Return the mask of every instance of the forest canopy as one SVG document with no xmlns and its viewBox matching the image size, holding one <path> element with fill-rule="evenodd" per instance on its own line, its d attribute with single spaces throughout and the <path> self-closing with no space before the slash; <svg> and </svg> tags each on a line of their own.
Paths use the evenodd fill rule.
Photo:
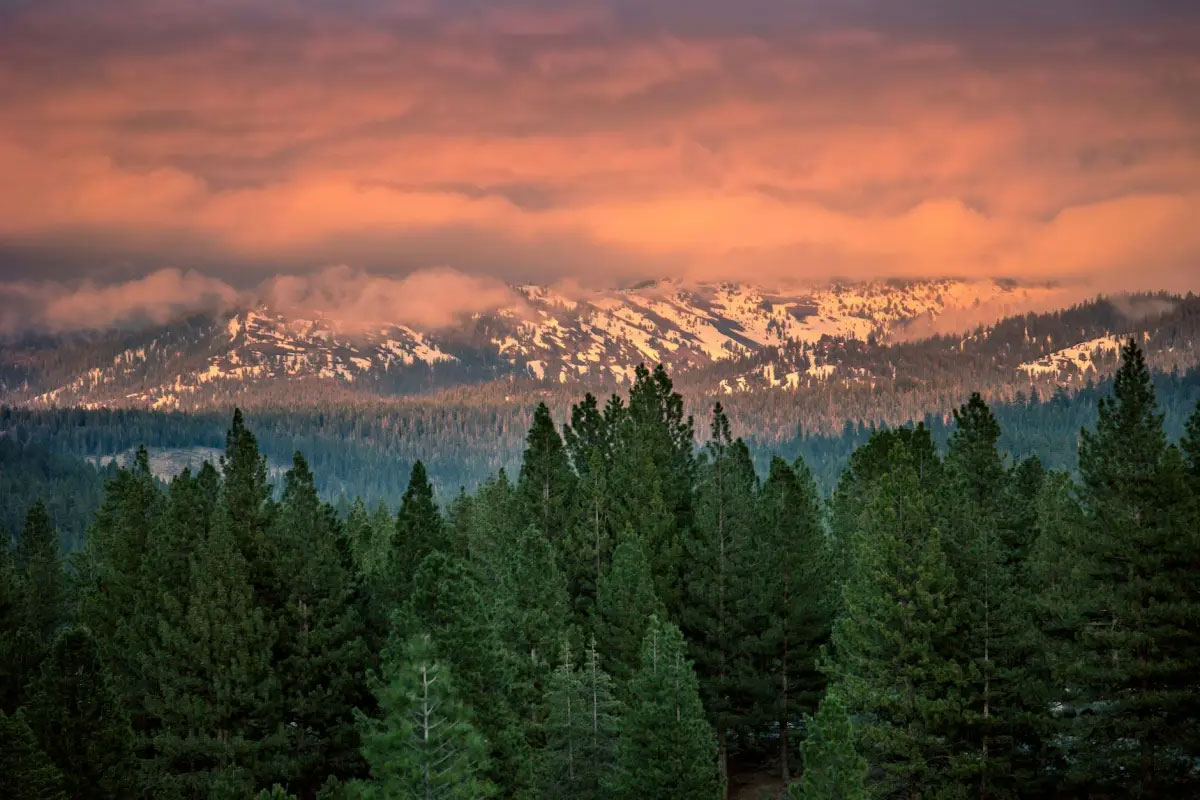
<svg viewBox="0 0 1200 800">
<path fill-rule="evenodd" d="M 977 393 L 965 398 L 941 437 L 928 425 L 864 432 L 827 497 L 804 456 L 758 462 L 718 403 L 700 433 L 665 370 L 640 368 L 627 396 L 581 399 L 560 426 L 544 404 L 532 413 L 518 469 L 497 471 L 475 489 L 439 498 L 422 460 L 410 464 L 396 508 L 355 499 L 339 511 L 321 496 L 318 477 L 300 451 L 274 483 L 258 438 L 235 411 L 219 459 L 162 483 L 153 476 L 145 449 L 108 475 L 81 549 L 67 556 L 50 511 L 72 483 L 26 485 L 23 529 L 0 553 L 0 795 L 16 798 L 712 798 L 749 795 L 748 783 L 798 798 L 1185 797 L 1200 792 L 1200 410 L 1170 436 L 1141 350 L 1130 340 L 1115 379 L 1078 437 L 1077 472 L 1004 453 L 1002 420 Z"/>
</svg>

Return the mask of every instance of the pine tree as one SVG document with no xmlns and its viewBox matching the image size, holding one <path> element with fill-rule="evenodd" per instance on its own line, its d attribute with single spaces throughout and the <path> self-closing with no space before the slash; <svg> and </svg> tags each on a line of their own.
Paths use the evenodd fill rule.
<svg viewBox="0 0 1200 800">
<path fill-rule="evenodd" d="M 216 509 L 210 531 L 190 559 L 188 580 L 179 615 L 162 616 L 156 627 L 156 636 L 141 658 L 147 684 L 145 706 L 155 723 L 149 732 L 155 753 L 151 771 L 157 791 L 167 796 L 202 799 L 212 793 L 244 796 L 269 779 L 283 748 L 282 732 L 272 723 L 279 707 L 279 686 L 270 661 L 276 636 L 262 606 L 257 603 L 251 582 L 249 566 L 232 529 L 224 501 Z"/>
<path fill-rule="evenodd" d="M 382 715 L 377 721 L 360 715 L 363 754 L 370 767 L 372 780 L 350 784 L 351 796 L 367 799 L 413 798 L 477 800 L 495 795 L 494 787 L 485 778 L 488 771 L 488 749 L 484 739 L 472 724 L 473 711 L 464 703 L 453 679 L 453 671 L 438 655 L 438 649 L 428 636 L 418 635 L 385 656 L 383 672 L 374 689 Z"/>
<path fill-rule="evenodd" d="M 683 797 L 698 800 L 722 797 L 725 791 L 718 774 L 716 737 L 706 719 L 695 674 L 686 656 L 683 635 L 675 625 L 651 617 L 642 650 L 642 663 L 630 682 L 630 699 L 621 716 L 618 756 L 619 772 L 619 797 L 635 800 L 672 800 Z"/>
<path fill-rule="evenodd" d="M 891 468 L 891 455 L 896 445 L 904 449 L 912 463 L 921 490 L 932 497 L 941 476 L 941 465 L 929 430 L 919 423 L 915 428 L 874 431 L 866 443 L 855 450 L 839 481 L 830 503 L 830 554 L 835 582 L 834 599 L 841 599 L 840 587 L 854 572 L 855 540 L 865 512 L 864 498 L 870 496 L 874 486 Z"/>
<path fill-rule="evenodd" d="M 1077 634 L 1083 625 L 1084 594 L 1091 568 L 1083 556 L 1085 532 L 1084 515 L 1077 497 L 1077 487 L 1066 473 L 1048 473 L 1035 499 L 1036 533 L 1027 563 L 1029 584 L 1036 589 L 1029 594 L 1031 611 L 1037 631 L 1037 650 L 1027 666 L 1032 675 L 1025 689 L 1028 706 L 1041 710 L 1027 721 L 1032 734 L 1028 739 L 1036 744 L 1029 756 L 1039 767 L 1040 777 L 1026 785 L 1032 790 L 1048 786 L 1050 791 L 1069 786 L 1072 758 L 1066 747 L 1083 733 L 1073 724 L 1074 708 L 1082 694 L 1075 665 L 1077 661 Z"/>
<path fill-rule="evenodd" d="M 845 707 L 836 690 L 832 690 L 824 698 L 816 715 L 806 717 L 807 734 L 802 749 L 804 768 L 802 780 L 790 788 L 791 800 L 866 800 L 868 796 L 866 788 L 867 770 L 866 760 L 856 752 L 854 731 Z"/>
<path fill-rule="evenodd" d="M 820 503 L 815 484 L 804 462 L 798 460 L 794 468 L 779 458 L 774 458 L 759 497 L 761 523 L 756 542 L 758 552 L 753 580 L 746 583 L 755 593 L 760 616 L 757 652 L 759 658 L 757 695 L 768 720 L 779 722 L 781 782 L 786 786 L 791 779 L 789 727 L 804 714 L 815 712 L 826 682 L 817 665 L 821 648 L 829 641 L 831 600 L 828 587 L 829 555 L 822 524 Z"/>
<path fill-rule="evenodd" d="M 426 557 L 417 570 L 412 593 L 404 618 L 396 620 L 397 626 L 409 635 L 428 634 L 438 656 L 456 677 L 457 696 L 471 709 L 480 732 L 487 740 L 492 758 L 490 778 L 503 789 L 510 791 L 526 786 L 531 777 L 531 760 L 528 754 L 524 727 L 515 714 L 511 700 L 514 689 L 515 656 L 504 645 L 495 621 L 493 607 L 485 601 L 478 584 L 464 565 L 436 551 Z"/>
<path fill-rule="evenodd" d="M 965 668 L 967 694 L 961 729 L 955 737 L 955 769 L 964 785 L 972 785 L 978 797 L 1010 796 L 1032 779 L 1027 770 L 1036 770 L 1036 765 L 1023 764 L 1028 743 L 1017 738 L 1017 724 L 1026 713 L 1038 713 L 1025 705 L 1029 675 L 1026 669 L 1036 649 L 1030 610 L 1018 594 L 1013 572 L 1021 566 L 1019 553 L 1010 552 L 1001 527 L 1001 504 L 1005 498 L 1007 472 L 996 446 L 1001 428 L 978 393 L 954 413 L 956 424 L 947 452 L 941 517 L 948 562 L 956 577 L 955 601 L 952 611 L 961 634 L 953 644 L 953 658 Z"/>
<path fill-rule="evenodd" d="M 228 526 L 250 568 L 250 580 L 257 597 L 269 607 L 278 607 L 282 588 L 278 585 L 273 567 L 273 554 L 267 540 L 267 533 L 273 510 L 265 457 L 259 451 L 256 438 L 246 426 L 240 409 L 235 408 L 230 428 L 227 432 L 225 453 L 221 460 L 223 479 L 222 499 Z"/>
<path fill-rule="evenodd" d="M 1075 762 L 1082 782 L 1097 791 L 1118 789 L 1136 796 L 1180 796 L 1200 790 L 1195 764 L 1200 755 L 1200 733 L 1195 726 L 1200 670 L 1200 600 L 1194 591 L 1198 546 L 1190 512 L 1193 503 L 1180 450 L 1167 444 L 1149 373 L 1135 340 L 1124 345 L 1111 399 L 1101 401 L 1095 430 L 1081 433 L 1079 456 L 1085 532 L 1082 556 L 1089 568 L 1076 656 L 1077 680 L 1089 709 Z"/>
<path fill-rule="evenodd" d="M 539 529 L 529 525 L 506 550 L 503 577 L 493 594 L 492 614 L 506 648 L 514 656 L 511 701 L 514 708 L 525 709 L 527 739 L 535 747 L 540 725 L 541 697 L 552 670 L 555 649 L 570 632 L 570 611 L 565 582 L 557 562 L 553 546 Z"/>
<path fill-rule="evenodd" d="M 177 531 L 174 527 L 161 525 L 164 502 L 149 465 L 148 452 L 140 447 L 131 465 L 118 470 L 106 486 L 104 501 L 92 521 L 82 555 L 76 560 L 77 620 L 92 632 L 123 708 L 140 743 L 150 736 L 150 730 L 158 724 L 147 704 L 150 680 L 144 668 L 148 653 L 153 652 L 158 616 L 163 613 L 164 584 L 172 590 L 166 596 L 187 591 L 179 585 L 181 577 L 158 574 L 179 564 L 171 547 L 159 542 L 160 534 Z M 181 544 L 194 546 L 181 537 Z"/>
<path fill-rule="evenodd" d="M 958 633 L 952 613 L 955 584 L 909 449 L 897 442 L 890 451 L 891 468 L 876 480 L 855 533 L 854 570 L 843 592 L 843 614 L 833 627 L 834 661 L 831 665 L 832 678 L 851 715 L 862 718 L 857 746 L 879 774 L 873 785 L 879 795 L 958 796 L 956 780 L 950 769 L 955 733 L 963 708 L 963 676 L 959 665 L 945 656 Z"/>
<path fill-rule="evenodd" d="M 604 654 L 607 671 L 622 685 L 630 678 L 641 663 L 641 648 L 646 634 L 648 621 L 652 615 L 664 616 L 664 609 L 654 589 L 653 581 L 640 539 L 630 529 L 626 529 L 613 555 L 611 566 L 601 577 L 598 591 L 596 635 L 600 651 Z"/>
<path fill-rule="evenodd" d="M 538 754 L 539 796 L 578 798 L 582 800 L 598 800 L 611 796 L 615 761 L 616 729 L 615 708 L 611 680 L 599 667 L 599 658 L 594 646 L 588 650 L 582 667 L 572 662 L 570 647 L 564 643 L 562 659 L 547 684 L 542 702 L 544 707 L 544 742 Z"/>
<path fill-rule="evenodd" d="M 364 672 L 369 663 L 348 541 L 344 540 L 332 508 L 318 498 L 312 475 L 303 456 L 297 453 L 284 481 L 284 489 L 267 536 L 283 590 L 283 605 L 272 613 L 276 636 L 273 671 L 281 687 L 279 722 L 288 735 L 286 774 L 289 787 L 306 796 L 315 792 L 328 775 L 351 776 L 359 770 L 358 741 L 351 709 L 366 704 L 369 697 Z"/>
<path fill-rule="evenodd" d="M 376 533 L 365 505 L 360 497 L 356 497 L 351 506 L 346 518 L 346 536 L 350 546 L 357 572 L 362 576 L 373 575 L 380 567 L 380 555 Z"/>
<path fill-rule="evenodd" d="M 515 492 L 502 468 L 495 478 L 482 485 L 473 499 L 471 511 L 467 523 L 464 561 L 469 567 L 474 577 L 483 585 L 495 585 L 503 580 L 507 550 L 518 530 L 515 526 Z"/>
<path fill-rule="evenodd" d="M 14 554 L 17 568 L 23 573 L 24 607 L 23 622 L 29 629 L 35 640 L 48 644 L 53 638 L 55 630 L 66 618 L 68 600 L 66 583 L 58 535 L 42 502 L 37 500 L 28 510 L 23 532 L 17 541 Z"/>
<path fill-rule="evenodd" d="M 1196 409 L 1187 421 L 1184 434 L 1180 443 L 1180 447 L 1183 452 L 1189 471 L 1194 478 L 1200 478 L 1200 402 L 1198 402 Z"/>
<path fill-rule="evenodd" d="M 661 365 L 651 373 L 644 365 L 638 365 L 626 408 L 612 402 L 604 414 L 613 432 L 611 483 L 613 529 L 619 531 L 629 526 L 641 534 L 658 593 L 669 610 L 675 611 L 679 603 L 680 537 L 690 527 L 692 518 L 692 496 L 695 468 L 692 417 L 685 416 L 682 397 L 674 391 L 672 383 Z"/>
<path fill-rule="evenodd" d="M 728 735 L 732 728 L 747 722 L 754 689 L 752 656 L 745 643 L 754 628 L 754 593 L 749 589 L 756 578 L 751 536 L 758 529 L 757 508 L 757 480 L 747 446 L 740 440 L 732 441 L 728 420 L 719 402 L 714 409 L 711 436 L 701 465 L 695 499 L 695 519 L 684 540 L 683 555 L 687 568 L 682 586 L 679 616 L 699 678 L 702 701 L 718 737 L 720 774 L 727 779 Z"/>
<path fill-rule="evenodd" d="M 9 800 L 67 800 L 68 796 L 62 787 L 62 775 L 40 748 L 22 713 L 9 716 L 0 710 L 0 795 Z"/>
<path fill-rule="evenodd" d="M 568 530 L 560 555 L 573 607 L 575 624 L 582 630 L 593 630 L 596 622 L 598 586 L 601 578 L 611 562 L 614 538 L 611 526 L 611 509 L 612 499 L 609 495 L 608 465 L 604 462 L 598 449 L 593 449 L 589 458 L 589 466 L 577 482 L 576 504 L 573 516 L 574 522 Z"/>
<path fill-rule="evenodd" d="M 548 407 L 543 403 L 538 403 L 527 438 L 517 489 L 520 518 L 523 524 L 536 526 L 549 541 L 560 547 L 571 523 L 572 510 L 571 499 L 575 490 L 576 478 L 561 438 L 555 428 Z"/>
<path fill-rule="evenodd" d="M 14 597 L 10 653 L 6 660 L 11 673 L 9 709 L 13 710 L 26 699 L 25 685 L 36 676 L 40 665 L 49 650 L 57 628 L 65 621 L 68 610 L 67 576 L 63 568 L 59 539 L 44 505 L 39 500 L 28 508 L 24 529 L 14 548 L 15 572 L 10 573 L 15 579 L 10 587 Z"/>
<path fill-rule="evenodd" d="M 434 492 L 421 460 L 413 464 L 408 485 L 403 496 L 395 524 L 395 532 L 385 577 L 384 592 L 394 608 L 408 596 L 416 568 L 428 554 L 445 550 L 444 520 L 434 498 Z"/>
<path fill-rule="evenodd" d="M 10 544 L 5 533 L 0 533 L 5 538 L 0 543 L 0 653 L 10 654 L 0 660 L 0 713 L 14 713 L 20 704 L 25 681 L 24 669 L 13 654 L 19 652 L 16 648 L 20 646 L 18 639 L 21 622 L 21 591 L 18 574 L 13 562 Z"/>
<path fill-rule="evenodd" d="M 623 404 L 619 397 L 613 396 L 607 408 L 602 412 L 594 395 L 586 393 L 584 400 L 572 407 L 571 422 L 564 426 L 563 441 L 575 471 L 581 478 L 587 475 L 593 463 L 606 464 L 611 460 L 616 421 L 623 413 Z"/>
<path fill-rule="evenodd" d="M 86 628 L 76 626 L 62 630 L 55 641 L 37 679 L 31 685 L 27 719 L 45 753 L 62 774 L 64 787 L 71 798 L 128 798 L 134 794 L 136 770 L 133 733 L 102 662 L 94 638 Z"/>
<path fill-rule="evenodd" d="M 581 682 L 583 690 L 583 705 L 588 723 L 588 736 L 584 743 L 584 756 L 595 774 L 595 779 L 589 782 L 588 787 L 595 798 L 607 798 L 613 795 L 616 778 L 620 705 L 617 699 L 613 680 L 601 667 L 601 659 L 593 636 L 584 652 L 584 660 L 581 666 Z"/>
</svg>

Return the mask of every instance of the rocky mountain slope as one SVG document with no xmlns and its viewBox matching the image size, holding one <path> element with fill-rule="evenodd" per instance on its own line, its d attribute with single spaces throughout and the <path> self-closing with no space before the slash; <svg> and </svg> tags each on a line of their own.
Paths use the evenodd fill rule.
<svg viewBox="0 0 1200 800">
<path fill-rule="evenodd" d="M 941 280 L 852 284 L 782 291 L 734 283 L 688 285 L 671 281 L 648 282 L 629 289 L 569 295 L 542 286 L 513 286 L 511 302 L 489 313 L 464 318 L 454 327 L 423 331 L 396 321 L 348 334 L 342 322 L 318 312 L 301 319 L 261 305 L 226 316 L 198 317 L 151 329 L 32 339 L 0 344 L 0 401 L 30 406 L 129 406 L 162 409 L 202 407 L 249 396 L 286 400 L 334 394 L 385 397 L 502 380 L 523 385 L 608 386 L 628 382 L 637 363 L 664 363 L 675 376 L 689 376 L 719 393 L 788 389 L 832 379 L 866 378 L 887 368 L 869 361 L 886 344 L 953 315 L 961 319 L 998 307 L 1014 312 L 1047 305 L 1055 289 L 1002 282 Z M 1022 376 L 1047 378 L 1111 352 L 1124 323 L 1118 321 L 1065 342 L 1052 336 L 1023 349 Z"/>
</svg>

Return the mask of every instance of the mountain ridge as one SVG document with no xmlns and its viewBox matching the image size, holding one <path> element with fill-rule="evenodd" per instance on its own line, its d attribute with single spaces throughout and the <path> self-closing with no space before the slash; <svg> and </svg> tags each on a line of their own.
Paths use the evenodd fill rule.
<svg viewBox="0 0 1200 800">
<path fill-rule="evenodd" d="M 792 390 L 833 379 L 871 382 L 886 375 L 887 365 L 871 356 L 903 351 L 907 331 L 953 314 L 992 314 L 1042 308 L 1057 298 L 1055 286 L 942 279 L 831 284 L 823 288 L 783 291 L 743 283 L 687 284 L 677 281 L 649 281 L 624 289 L 571 295 L 542 285 L 514 285 L 512 304 L 462 318 L 455 327 L 423 330 L 397 321 L 356 320 L 349 330 L 332 315 L 289 313 L 263 305 L 226 314 L 196 317 L 139 332 L 126 331 L 0 347 L 3 402 L 35 406 L 119 406 L 161 409 L 210 407 L 231 394 L 330 392 L 382 397 L 410 395 L 501 380 L 525 386 L 598 387 L 628 383 L 638 363 L 663 364 L 673 375 L 715 394 L 775 389 Z M 1047 379 L 1109 358 L 1115 338 L 1136 332 L 1109 311 L 1103 325 L 1080 327 L 1077 339 L 1050 336 L 1044 344 L 1019 348 L 1023 359 L 1017 366 L 1027 380 Z M 960 337 L 964 353 L 972 336 L 988 336 L 987 327 Z M 925 337 L 946 349 L 954 338 Z M 1175 308 L 1183 299 L 1174 297 L 1163 308 Z"/>
</svg>

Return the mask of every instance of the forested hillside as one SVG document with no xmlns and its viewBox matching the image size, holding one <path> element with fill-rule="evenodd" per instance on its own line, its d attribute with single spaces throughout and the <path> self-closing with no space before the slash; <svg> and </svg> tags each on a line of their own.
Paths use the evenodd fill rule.
<svg viewBox="0 0 1200 800">
<path fill-rule="evenodd" d="M 515 474 L 519 467 L 533 408 L 511 401 L 480 405 L 461 395 L 435 401 L 413 400 L 373 405 L 258 408 L 245 413 L 277 483 L 296 449 L 306 454 L 320 495 L 343 510 L 357 496 L 372 507 L 383 501 L 393 507 L 402 498 L 411 466 L 420 459 L 443 501 L 463 487 L 472 492 L 503 467 Z M 40 410 L 0 408 L 0 437 L 62 455 L 97 460 L 122 454 L 131 460 L 139 444 L 155 450 L 223 448 L 228 412 L 187 413 L 116 409 L 74 409 Z M 990 403 L 1002 427 L 999 450 L 1017 460 L 1034 455 L 1052 469 L 1076 470 L 1079 430 L 1095 423 L 1099 399 L 1111 391 L 1111 378 L 1069 389 L 1062 387 L 1040 395 L 1036 389 L 1006 402 Z M 800 419 L 775 425 L 776 435 L 763 434 L 758 415 L 763 412 L 761 395 L 737 395 L 722 399 L 734 435 L 745 439 L 760 477 L 765 477 L 773 455 L 805 459 L 823 495 L 833 490 L 853 451 L 867 441 L 875 427 L 862 421 L 846 423 L 837 432 L 821 433 L 810 428 Z M 1152 377 L 1169 436 L 1176 439 L 1200 397 L 1200 369 L 1179 373 L 1156 372 Z M 953 415 L 922 411 L 914 417 L 898 417 L 897 423 L 923 422 L 941 449 L 953 430 Z M 556 419 L 568 417 L 571 406 L 550 396 L 545 399 Z M 706 416 L 712 407 L 685 398 L 685 413 Z M 782 416 L 782 406 L 769 413 Z"/>
<path fill-rule="evenodd" d="M 0 435 L 0 540 L 6 541 L 23 527 L 27 507 L 33 497 L 42 499 L 57 530 L 64 548 L 70 551 L 82 545 L 87 527 L 103 496 L 106 471 L 98 469 L 80 459 L 65 454 L 52 452 L 35 444 L 23 443 L 12 437 Z"/>
<path fill-rule="evenodd" d="M 82 551 L 66 560 L 43 504 L 33 501 L 14 547 L 0 551 L 0 795 L 17 798 L 716 798 L 744 793 L 751 777 L 795 798 L 1189 797 L 1200 790 L 1200 409 L 1195 407 L 1179 438 L 1166 429 L 1143 354 L 1132 340 L 1123 347 L 1121 367 L 1078 439 L 1078 476 L 1002 455 L 1005 418 L 972 393 L 955 411 L 943 454 L 927 425 L 869 433 L 825 500 L 805 459 L 772 458 L 763 477 L 718 403 L 699 434 L 665 371 L 640 369 L 626 397 L 577 402 L 561 430 L 544 404 L 533 412 L 520 465 L 440 504 L 422 462 L 413 463 L 397 509 L 353 503 L 344 518 L 319 497 L 313 469 L 299 452 L 275 491 L 257 438 L 237 411 L 223 439 L 224 458 L 160 485 L 144 451 L 111 476 Z"/>
</svg>

